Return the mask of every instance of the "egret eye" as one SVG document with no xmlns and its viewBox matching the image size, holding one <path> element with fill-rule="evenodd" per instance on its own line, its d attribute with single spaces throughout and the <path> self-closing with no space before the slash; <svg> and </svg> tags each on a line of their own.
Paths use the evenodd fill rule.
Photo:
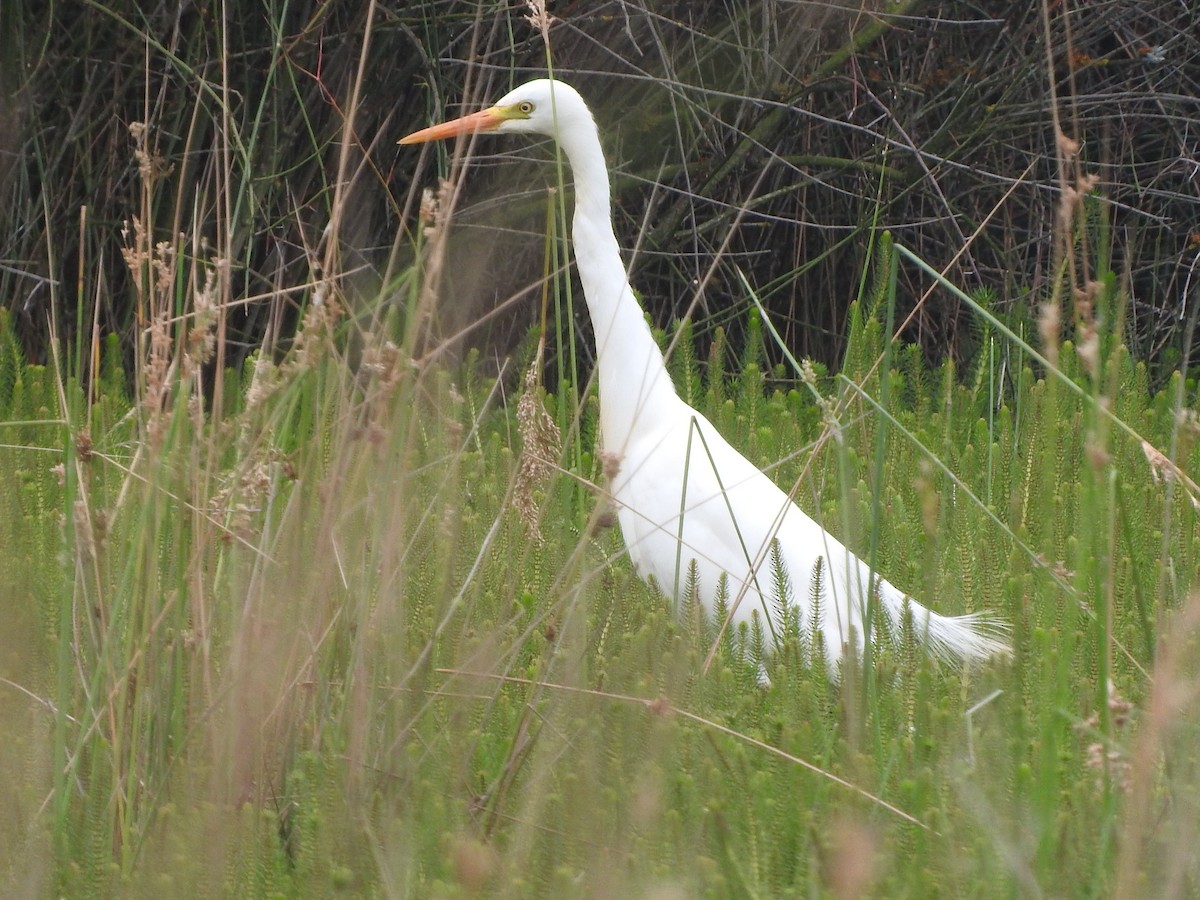
<svg viewBox="0 0 1200 900">
<path fill-rule="evenodd" d="M 534 109 L 534 104 L 529 101 L 522 101 L 517 106 L 518 111 L 523 114 L 527 115 L 532 113 Z"/>
</svg>

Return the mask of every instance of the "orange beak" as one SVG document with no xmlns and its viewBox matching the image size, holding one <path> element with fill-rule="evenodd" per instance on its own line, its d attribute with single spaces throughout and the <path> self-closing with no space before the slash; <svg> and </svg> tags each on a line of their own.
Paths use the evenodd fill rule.
<svg viewBox="0 0 1200 900">
<path fill-rule="evenodd" d="M 397 143 L 405 145 L 447 139 L 466 134 L 496 130 L 506 119 L 501 111 L 493 107 L 418 131 L 401 138 Z"/>
</svg>

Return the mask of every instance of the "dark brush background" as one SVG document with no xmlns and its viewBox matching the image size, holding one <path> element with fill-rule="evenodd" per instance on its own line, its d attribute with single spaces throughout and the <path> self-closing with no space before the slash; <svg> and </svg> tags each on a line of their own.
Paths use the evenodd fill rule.
<svg viewBox="0 0 1200 900">
<path fill-rule="evenodd" d="M 555 73 L 575 84 L 594 107 L 614 173 L 614 215 L 635 283 L 652 318 L 665 327 L 694 303 L 700 341 L 718 324 L 740 338 L 749 306 L 737 269 L 756 287 L 794 352 L 837 365 L 848 305 L 858 293 L 872 228 L 886 228 L 940 270 L 987 220 L 979 235 L 949 268 L 949 278 L 1019 324 L 1033 321 L 1054 280 L 1052 238 L 1059 195 L 1051 87 L 1065 133 L 1080 141 L 1083 169 L 1099 176 L 1088 246 L 1092 264 L 1114 271 L 1127 296 L 1126 341 L 1159 374 L 1187 362 L 1200 295 L 1200 41 L 1194 4 L 1180 0 L 998 2 L 587 2 L 550 3 Z M 138 325 L 129 273 L 121 257 L 123 222 L 147 213 L 156 241 L 181 231 L 231 249 L 232 300 L 259 297 L 230 314 L 228 363 L 261 344 L 269 321 L 284 332 L 297 321 L 305 294 L 278 294 L 314 278 L 365 35 L 370 43 L 352 133 L 340 253 L 351 303 L 370 305 L 394 286 L 388 276 L 411 262 L 418 192 L 446 172 L 447 152 L 396 147 L 395 139 L 434 120 L 473 108 L 546 69 L 545 45 L 518 2 L 231 2 L 93 3 L 5 0 L 0 9 L 0 304 L 11 312 L 29 360 L 47 361 L 51 314 L 67 342 L 98 318 L 102 331 L 120 334 L 132 360 Z M 480 141 L 458 208 L 435 330 L 445 338 L 536 281 L 543 266 L 548 151 L 512 137 Z M 954 299 L 936 292 L 904 333 L 932 358 L 970 358 L 976 329 Z M 462 341 L 503 357 L 537 319 L 536 289 Z M 129 127 L 143 121 L 158 173 L 144 196 Z M 928 283 L 906 270 L 901 299 L 911 308 Z"/>
</svg>

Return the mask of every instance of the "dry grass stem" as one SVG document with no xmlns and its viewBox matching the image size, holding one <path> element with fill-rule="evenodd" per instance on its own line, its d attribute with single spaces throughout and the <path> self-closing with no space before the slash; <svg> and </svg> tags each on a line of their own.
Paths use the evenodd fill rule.
<svg viewBox="0 0 1200 900">
<path fill-rule="evenodd" d="M 540 380 L 543 344 L 539 344 L 539 350 L 527 369 L 523 379 L 523 390 L 518 401 L 516 415 L 521 442 L 521 457 L 514 485 L 513 502 L 536 542 L 541 543 L 543 538 L 540 526 L 541 510 L 534 492 L 557 471 L 562 451 L 561 437 L 554 419 L 545 408 Z"/>
</svg>

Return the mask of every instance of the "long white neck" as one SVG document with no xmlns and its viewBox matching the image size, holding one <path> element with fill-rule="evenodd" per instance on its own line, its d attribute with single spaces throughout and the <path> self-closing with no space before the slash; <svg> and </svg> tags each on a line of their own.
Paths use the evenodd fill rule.
<svg viewBox="0 0 1200 900">
<path fill-rule="evenodd" d="M 624 453 L 633 433 L 651 431 L 655 423 L 666 423 L 679 400 L 641 308 L 631 290 L 612 226 L 609 178 L 594 120 L 588 115 L 572 121 L 573 127 L 560 137 L 560 145 L 572 169 L 575 188 L 573 231 L 574 254 L 594 330 L 597 349 L 602 442 L 606 450 Z"/>
</svg>

